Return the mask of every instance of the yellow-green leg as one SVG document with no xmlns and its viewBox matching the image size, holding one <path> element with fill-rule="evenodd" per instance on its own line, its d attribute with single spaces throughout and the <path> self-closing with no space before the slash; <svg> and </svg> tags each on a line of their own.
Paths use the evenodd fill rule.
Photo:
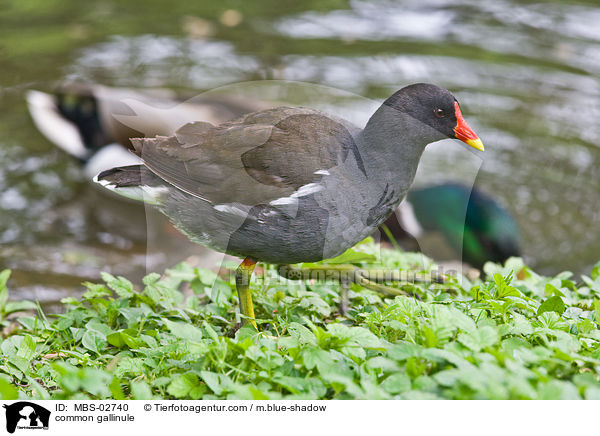
<svg viewBox="0 0 600 436">
<path fill-rule="evenodd" d="M 242 325 L 250 323 L 258 330 L 257 324 L 256 324 L 251 292 L 249 286 L 250 280 L 257 262 L 252 257 L 246 257 L 236 271 L 236 288 L 239 296 L 240 312 L 242 316 Z"/>
</svg>

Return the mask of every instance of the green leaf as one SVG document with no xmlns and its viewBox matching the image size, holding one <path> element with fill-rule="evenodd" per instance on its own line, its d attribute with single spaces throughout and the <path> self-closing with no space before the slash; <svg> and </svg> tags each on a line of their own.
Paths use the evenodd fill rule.
<svg viewBox="0 0 600 436">
<path fill-rule="evenodd" d="M 376 356 L 366 361 L 367 368 L 374 369 L 378 369 L 384 372 L 396 372 L 399 370 L 399 366 L 395 361 L 382 356 Z"/>
<path fill-rule="evenodd" d="M 143 363 L 143 359 L 139 358 L 134 358 L 126 356 L 120 359 L 115 370 L 115 375 L 119 377 L 123 377 L 124 375 L 129 374 L 136 376 L 143 374 L 145 367 Z"/>
<path fill-rule="evenodd" d="M 120 380 L 118 377 L 114 377 L 109 385 L 109 389 L 110 389 L 112 395 L 112 399 L 118 400 L 122 400 L 126 399 L 122 389 Z"/>
<path fill-rule="evenodd" d="M 391 394 L 396 394 L 401 393 L 407 391 L 411 389 L 411 381 L 407 374 L 401 373 L 397 373 L 391 375 L 384 380 L 382 384 L 382 388 L 387 392 Z"/>
<path fill-rule="evenodd" d="M 146 276 L 142 280 L 144 285 L 149 286 L 152 284 L 156 283 L 160 278 L 161 277 L 160 274 L 156 273 L 151 273 Z"/>
<path fill-rule="evenodd" d="M 8 290 L 6 284 L 10 276 L 11 271 L 7 269 L 0 271 L 0 312 L 5 313 L 5 307 L 8 300 Z"/>
<path fill-rule="evenodd" d="M 195 271 L 196 277 L 199 281 L 205 285 L 211 286 L 216 282 L 214 281 L 220 280 L 218 274 L 211 270 L 204 268 L 196 268 Z"/>
<path fill-rule="evenodd" d="M 223 388 L 220 384 L 219 375 L 215 373 L 207 371 L 201 371 L 201 378 L 212 391 L 217 395 L 221 394 L 223 392 Z"/>
<path fill-rule="evenodd" d="M 112 331 L 109 326 L 103 323 L 96 319 L 93 319 L 86 324 L 85 327 L 88 331 L 93 331 L 99 334 L 99 335 L 102 339 L 106 339 L 106 335 L 110 334 Z"/>
<path fill-rule="evenodd" d="M 14 384 L 9 381 L 5 379 L 5 376 L 0 376 L 0 399 L 5 400 L 14 400 L 18 398 L 18 391 Z M 1 287 L 1 281 L 0 284 Z"/>
<path fill-rule="evenodd" d="M 433 377 L 440 385 L 450 387 L 455 384 L 457 384 L 460 378 L 458 370 L 454 368 L 437 372 Z"/>
<path fill-rule="evenodd" d="M 399 341 L 398 343 L 387 347 L 388 355 L 392 358 L 396 360 L 402 361 L 407 360 L 412 357 L 417 357 L 421 355 L 422 348 L 420 345 L 407 342 Z"/>
<path fill-rule="evenodd" d="M 153 398 L 151 390 L 149 386 L 145 381 L 141 380 L 132 381 L 130 385 L 133 399 L 138 400 L 148 400 Z"/>
<path fill-rule="evenodd" d="M 83 294 L 82 298 L 86 300 L 91 300 L 95 298 L 102 298 L 111 295 L 108 289 L 104 285 L 100 284 L 96 284 L 88 282 L 83 282 L 84 286 L 89 290 Z"/>
<path fill-rule="evenodd" d="M 37 310 L 37 305 L 35 302 L 24 300 L 21 301 L 9 302 L 4 306 L 4 314 L 9 314 L 22 311 Z"/>
<path fill-rule="evenodd" d="M 219 342 L 219 337 L 217 333 L 206 320 L 203 323 L 203 327 L 206 331 L 210 338 L 215 342 Z"/>
<path fill-rule="evenodd" d="M 322 375 L 324 381 L 327 383 L 337 392 L 345 391 L 352 396 L 356 398 L 363 398 L 363 392 L 353 379 L 343 374 L 335 372 L 330 372 Z"/>
<path fill-rule="evenodd" d="M 211 301 L 220 306 L 224 306 L 228 304 L 228 301 L 232 294 L 232 290 L 229 286 L 224 283 L 220 282 L 215 282 L 213 286 L 206 288 L 206 292 L 207 296 L 211 299 Z"/>
<path fill-rule="evenodd" d="M 116 332 L 109 334 L 106 338 L 108 343 L 118 348 L 121 348 L 125 346 L 125 342 L 122 337 L 122 333 L 120 332 Z"/>
<path fill-rule="evenodd" d="M 513 319 L 514 323 L 509 330 L 511 334 L 522 335 L 528 335 L 533 333 L 533 328 L 530 321 L 529 321 L 523 316 L 517 313 L 513 313 Z"/>
<path fill-rule="evenodd" d="M 328 332 L 333 336 L 350 344 L 359 345 L 366 348 L 377 348 L 382 347 L 381 340 L 367 329 L 363 327 L 349 327 L 340 323 L 328 324 L 327 328 Z"/>
<path fill-rule="evenodd" d="M 461 333 L 458 337 L 458 341 L 471 350 L 477 352 L 486 347 L 490 347 L 496 344 L 501 339 L 495 328 L 488 326 L 484 326 L 467 333 Z"/>
<path fill-rule="evenodd" d="M 542 385 L 539 390 L 539 399 L 546 400 L 574 400 L 581 399 L 577 389 L 573 384 L 574 383 L 558 380 L 552 380 L 547 383 Z"/>
<path fill-rule="evenodd" d="M 112 345 L 118 348 L 122 348 L 126 345 L 130 348 L 137 348 L 143 345 L 148 342 L 144 340 L 140 337 L 135 337 L 130 334 L 135 334 L 135 331 L 133 329 L 128 329 L 124 331 L 114 332 L 110 334 L 106 337 L 107 342 Z M 153 338 L 143 335 L 147 338 L 153 340 Z"/>
<path fill-rule="evenodd" d="M 121 277 L 116 278 L 110 274 L 105 272 L 101 272 L 102 279 L 106 282 L 107 286 L 114 291 L 120 297 L 127 298 L 134 294 L 133 285 L 127 278 Z"/>
<path fill-rule="evenodd" d="M 172 334 L 180 338 L 198 342 L 202 341 L 202 331 L 201 329 L 190 324 L 185 323 L 175 322 L 165 319 L 165 324 Z"/>
<path fill-rule="evenodd" d="M 555 286 L 551 283 L 546 283 L 544 292 L 546 296 L 557 296 L 564 297 L 565 295 Z"/>
<path fill-rule="evenodd" d="M 476 325 L 472 318 L 467 315 L 454 307 L 449 307 L 448 310 L 449 320 L 452 326 L 458 327 L 460 329 L 464 331 L 471 331 L 476 329 Z"/>
<path fill-rule="evenodd" d="M 288 327 L 288 329 L 292 335 L 298 340 L 300 344 L 309 344 L 316 345 L 317 341 L 314 333 L 304 326 L 296 322 L 291 322 Z"/>
<path fill-rule="evenodd" d="M 494 279 L 497 289 L 497 295 L 496 293 L 497 298 L 504 298 L 510 296 L 521 296 L 518 290 L 512 286 L 510 286 L 512 279 L 512 274 L 509 274 L 505 279 L 502 275 L 498 273 L 493 274 Z"/>
<path fill-rule="evenodd" d="M 326 388 L 321 380 L 313 378 L 309 378 L 305 379 L 296 377 L 277 375 L 273 377 L 273 381 L 286 389 L 293 394 L 312 394 L 317 396 L 321 396 L 326 392 Z"/>
<path fill-rule="evenodd" d="M 566 307 L 561 297 L 557 295 L 549 298 L 544 301 L 539 307 L 537 311 L 538 316 L 545 312 L 555 312 L 561 315 L 565 311 Z"/>
<path fill-rule="evenodd" d="M 142 309 L 138 307 L 123 307 L 118 309 L 120 314 L 126 319 L 129 325 L 137 324 L 137 323 L 141 322 L 144 317 L 145 317 L 144 313 Z"/>
<path fill-rule="evenodd" d="M 28 361 L 31 361 L 35 355 L 36 345 L 31 335 L 25 335 L 17 352 L 16 355 Z"/>
<path fill-rule="evenodd" d="M 321 373 L 329 372 L 332 368 L 334 366 L 334 362 L 328 351 L 323 350 L 319 348 L 309 346 L 309 347 L 302 349 L 302 356 L 304 363 L 305 367 L 310 370 L 316 367 L 319 371 Z"/>
<path fill-rule="evenodd" d="M 95 331 L 86 331 L 82 338 L 82 345 L 86 348 L 96 353 L 100 354 L 100 349 L 103 349 L 106 343 L 104 337 L 99 333 Z"/>
<path fill-rule="evenodd" d="M 600 261 L 593 266 L 593 267 L 591 271 L 591 276 L 592 280 L 595 280 L 600 277 Z M 1 285 L 1 280 L 0 283 Z"/>
<path fill-rule="evenodd" d="M 182 375 L 176 376 L 167 388 L 167 392 L 171 395 L 177 398 L 183 398 L 187 397 L 190 392 L 199 385 L 199 381 L 198 376 L 192 373 L 187 373 Z"/>
<path fill-rule="evenodd" d="M 110 391 L 109 386 L 112 380 L 112 375 L 102 370 L 91 368 L 86 368 L 81 372 L 79 374 L 81 379 L 80 383 L 83 390 L 99 397 L 104 398 L 110 396 Z"/>
</svg>

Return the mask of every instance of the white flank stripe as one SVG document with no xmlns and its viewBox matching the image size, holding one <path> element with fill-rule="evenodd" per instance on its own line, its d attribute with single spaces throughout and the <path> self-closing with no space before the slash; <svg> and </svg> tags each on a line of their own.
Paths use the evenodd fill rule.
<svg viewBox="0 0 600 436">
<path fill-rule="evenodd" d="M 298 190 L 291 195 L 291 196 L 296 198 L 299 197 L 307 196 L 320 191 L 324 189 L 324 186 L 320 184 L 316 183 L 312 183 L 305 185 L 301 186 Z"/>
<path fill-rule="evenodd" d="M 292 205 L 297 206 L 298 202 L 297 198 L 287 197 L 282 197 L 277 199 L 270 202 L 269 204 L 273 206 L 283 206 Z"/>
<path fill-rule="evenodd" d="M 227 213 L 239 216 L 246 218 L 248 214 L 248 212 L 241 209 L 231 204 L 219 204 L 221 205 L 216 205 L 215 204 L 214 209 L 220 212 Z"/>
</svg>

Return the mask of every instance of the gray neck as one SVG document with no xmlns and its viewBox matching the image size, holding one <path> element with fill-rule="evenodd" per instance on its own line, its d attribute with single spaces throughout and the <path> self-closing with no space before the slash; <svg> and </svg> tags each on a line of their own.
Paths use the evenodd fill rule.
<svg viewBox="0 0 600 436">
<path fill-rule="evenodd" d="M 404 195 L 412 183 L 416 172 L 419 161 L 426 145 L 443 138 L 440 133 L 410 116 L 383 104 L 369 120 L 365 128 L 361 133 L 358 147 L 366 167 L 369 178 L 384 185 L 388 183 L 396 188 L 399 194 Z"/>
</svg>

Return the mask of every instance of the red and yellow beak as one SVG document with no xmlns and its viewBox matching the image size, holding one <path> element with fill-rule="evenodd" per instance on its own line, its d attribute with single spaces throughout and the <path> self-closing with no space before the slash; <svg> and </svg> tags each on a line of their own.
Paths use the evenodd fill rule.
<svg viewBox="0 0 600 436">
<path fill-rule="evenodd" d="M 468 125 L 464 119 L 460 110 L 458 102 L 455 102 L 455 115 L 457 120 L 457 124 L 454 129 L 455 137 L 470 146 L 480 151 L 484 151 L 484 146 L 482 142 L 472 129 Z"/>
</svg>

